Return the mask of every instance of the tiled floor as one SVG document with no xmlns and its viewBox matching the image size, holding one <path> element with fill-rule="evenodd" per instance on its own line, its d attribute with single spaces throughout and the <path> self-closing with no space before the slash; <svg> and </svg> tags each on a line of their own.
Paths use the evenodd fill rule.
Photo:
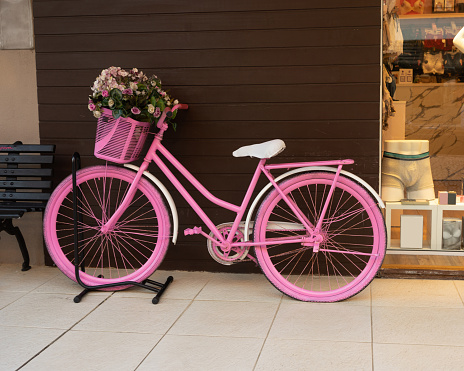
<svg viewBox="0 0 464 371">
<path fill-rule="evenodd" d="M 377 279 L 367 289 L 348 301 L 330 304 L 304 303 L 283 296 L 260 275 L 221 274 L 190 272 L 156 272 L 153 279 L 161 281 L 169 275 L 174 275 L 174 281 L 157 306 L 151 303 L 152 294 L 137 288 L 113 293 L 105 292 L 90 293 L 77 305 L 72 300 L 81 289 L 55 268 L 35 267 L 27 272 L 19 272 L 19 265 L 0 265 L 0 370 L 190 370 L 459 370 L 464 369 L 464 281 L 405 280 Z"/>
</svg>

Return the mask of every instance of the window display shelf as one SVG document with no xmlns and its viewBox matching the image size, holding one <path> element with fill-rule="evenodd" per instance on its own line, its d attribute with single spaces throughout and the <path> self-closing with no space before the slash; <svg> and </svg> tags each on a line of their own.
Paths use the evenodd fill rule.
<svg viewBox="0 0 464 371">
<path fill-rule="evenodd" d="M 458 249 L 452 250 L 447 250 L 442 248 L 443 222 L 445 213 L 450 212 L 458 213 L 460 217 L 464 217 L 464 203 L 459 203 L 455 205 L 439 205 L 437 198 L 428 205 L 404 205 L 399 202 L 386 202 L 385 215 L 385 219 L 387 231 L 387 248 L 391 251 L 400 251 L 404 252 L 409 251 L 419 252 L 422 251 L 429 252 L 433 251 L 437 252 L 456 253 L 464 253 Z M 392 227 L 398 227 L 396 226 L 392 226 L 392 210 L 402 210 L 426 211 L 428 212 L 425 220 L 427 227 L 427 232 L 426 237 L 423 241 L 423 245 L 422 249 L 406 249 L 400 246 L 400 239 L 392 239 Z"/>
<path fill-rule="evenodd" d="M 413 251 L 430 250 L 438 250 L 436 234 L 437 214 L 437 209 L 438 201 L 434 200 L 428 205 L 405 205 L 398 202 L 386 202 L 385 214 L 385 218 L 387 233 L 387 249 L 408 250 L 400 246 L 400 240 L 392 239 L 392 210 L 401 210 L 427 211 L 429 215 L 428 214 L 425 220 L 427 225 L 426 232 L 427 230 L 427 236 L 423 241 L 422 249 L 413 249 Z"/>
</svg>

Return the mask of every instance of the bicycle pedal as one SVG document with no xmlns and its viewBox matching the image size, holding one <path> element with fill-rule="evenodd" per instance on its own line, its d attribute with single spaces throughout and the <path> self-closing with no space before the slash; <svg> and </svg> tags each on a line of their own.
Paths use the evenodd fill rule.
<svg viewBox="0 0 464 371">
<path fill-rule="evenodd" d="M 187 235 L 200 234 L 202 232 L 202 228 L 200 227 L 195 227 L 191 229 L 185 229 L 184 231 L 184 235 L 187 236 Z"/>
</svg>

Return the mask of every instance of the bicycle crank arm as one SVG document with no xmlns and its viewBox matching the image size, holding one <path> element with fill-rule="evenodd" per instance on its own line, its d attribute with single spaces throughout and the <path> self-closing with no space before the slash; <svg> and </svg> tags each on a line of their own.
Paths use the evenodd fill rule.
<svg viewBox="0 0 464 371">
<path fill-rule="evenodd" d="M 226 246 L 213 238 L 209 235 L 202 231 L 202 227 L 195 227 L 193 228 L 189 228 L 184 230 L 184 234 L 185 236 L 190 235 L 199 234 L 205 237 L 210 240 L 216 244 L 221 247 L 222 247 Z"/>
</svg>

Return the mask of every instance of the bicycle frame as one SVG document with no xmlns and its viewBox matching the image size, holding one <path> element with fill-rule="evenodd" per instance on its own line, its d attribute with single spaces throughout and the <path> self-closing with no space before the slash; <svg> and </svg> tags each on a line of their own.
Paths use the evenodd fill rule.
<svg viewBox="0 0 464 371">
<path fill-rule="evenodd" d="M 259 162 L 240 206 L 232 204 L 214 196 L 161 144 L 164 132 L 168 128 L 164 121 L 166 109 L 159 121 L 158 126 L 160 130 L 156 135 L 122 203 L 108 221 L 102 228 L 102 232 L 106 233 L 112 230 L 120 217 L 131 202 L 139 181 L 151 162 L 155 163 L 175 187 L 213 234 L 217 240 L 205 233 L 199 227 L 184 231 L 188 234 L 201 234 L 222 247 L 229 248 L 239 246 L 262 246 L 268 244 L 275 244 L 276 240 L 266 242 L 231 242 L 247 209 L 261 173 L 265 175 L 273 186 L 277 190 L 293 212 L 299 217 L 301 223 L 309 234 L 305 241 L 305 246 L 314 246 L 317 250 L 319 244 L 315 237 L 319 231 L 340 173 L 343 165 L 355 163 L 350 159 L 342 160 L 291 163 L 265 165 L 267 160 L 262 158 Z M 314 227 L 297 206 L 284 192 L 275 181 L 270 170 L 309 167 L 314 166 L 337 166 L 337 170 L 319 219 Z M 207 199 L 218 206 L 236 213 L 235 219 L 227 239 L 224 238 L 215 225 L 177 178 L 170 170 L 159 156 L 158 152 L 175 168 Z M 280 239 L 288 243 L 302 243 L 302 237 L 289 237 Z"/>
</svg>

